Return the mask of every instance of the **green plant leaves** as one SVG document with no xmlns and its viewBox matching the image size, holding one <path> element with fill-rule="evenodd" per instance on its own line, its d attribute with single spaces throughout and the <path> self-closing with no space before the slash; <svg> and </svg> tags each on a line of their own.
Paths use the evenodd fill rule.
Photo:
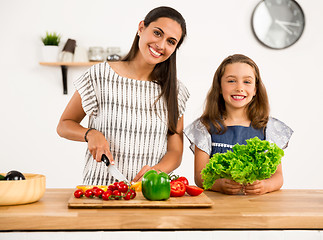
<svg viewBox="0 0 323 240">
<path fill-rule="evenodd" d="M 203 182 L 203 187 L 206 189 L 210 189 L 218 178 L 225 178 L 230 179 L 242 184 L 252 183 L 256 180 L 261 180 L 269 178 L 275 173 L 277 166 L 281 163 L 281 159 L 284 155 L 284 151 L 278 147 L 275 143 L 271 143 L 265 140 L 261 140 L 257 137 L 246 140 L 247 145 L 242 145 L 236 144 L 231 151 L 224 153 L 217 153 L 212 156 L 205 168 L 201 171 Z"/>
<path fill-rule="evenodd" d="M 50 45 L 54 46 L 58 46 L 60 42 L 61 37 L 60 35 L 55 33 L 55 32 L 52 33 L 46 32 L 46 36 L 41 38 L 42 41 L 45 46 Z"/>
</svg>

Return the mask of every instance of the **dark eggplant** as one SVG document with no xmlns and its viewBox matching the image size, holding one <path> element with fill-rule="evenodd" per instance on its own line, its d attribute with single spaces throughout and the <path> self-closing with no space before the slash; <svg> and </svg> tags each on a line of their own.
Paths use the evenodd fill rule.
<svg viewBox="0 0 323 240">
<path fill-rule="evenodd" d="M 10 171 L 6 174 L 5 179 L 6 180 L 25 180 L 25 177 L 21 172 L 13 170 L 11 171 Z"/>
</svg>

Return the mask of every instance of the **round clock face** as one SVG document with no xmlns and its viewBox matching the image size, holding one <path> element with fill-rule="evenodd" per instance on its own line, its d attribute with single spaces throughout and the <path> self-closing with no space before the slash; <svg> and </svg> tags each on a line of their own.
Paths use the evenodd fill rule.
<svg viewBox="0 0 323 240">
<path fill-rule="evenodd" d="M 256 7 L 253 13 L 252 20 L 252 26 L 254 33 L 259 41 L 268 47 L 275 49 L 281 49 L 289 47 L 293 44 L 299 39 L 303 32 L 305 24 L 305 19 L 304 14 L 301 8 L 298 3 L 293 0 L 266 0 L 259 3 Z"/>
</svg>

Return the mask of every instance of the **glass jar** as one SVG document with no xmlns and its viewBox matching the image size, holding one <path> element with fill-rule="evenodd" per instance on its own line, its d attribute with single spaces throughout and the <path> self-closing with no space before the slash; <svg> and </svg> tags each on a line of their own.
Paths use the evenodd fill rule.
<svg viewBox="0 0 323 240">
<path fill-rule="evenodd" d="M 90 47 L 89 50 L 88 55 L 89 61 L 104 61 L 104 51 L 102 47 Z"/>
<path fill-rule="evenodd" d="M 119 61 L 121 59 L 120 52 L 121 52 L 120 47 L 108 47 L 107 50 L 107 61 Z"/>
</svg>

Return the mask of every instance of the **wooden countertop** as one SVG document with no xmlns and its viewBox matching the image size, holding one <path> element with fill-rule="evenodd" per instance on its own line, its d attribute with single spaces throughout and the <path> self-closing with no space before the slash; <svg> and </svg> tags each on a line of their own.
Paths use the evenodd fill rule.
<svg viewBox="0 0 323 240">
<path fill-rule="evenodd" d="M 74 189 L 46 189 L 45 194 L 41 200 L 35 203 L 15 206 L 0 206 L 0 230 L 4 231 L 11 230 L 17 231 L 24 230 L 116 230 L 159 229 L 181 230 L 188 229 L 299 229 L 323 229 L 323 190 L 282 190 L 260 196 L 232 196 L 206 191 L 206 195 L 215 202 L 212 208 L 186 209 L 156 209 L 134 208 L 88 209 L 69 209 L 67 203 Z"/>
</svg>

